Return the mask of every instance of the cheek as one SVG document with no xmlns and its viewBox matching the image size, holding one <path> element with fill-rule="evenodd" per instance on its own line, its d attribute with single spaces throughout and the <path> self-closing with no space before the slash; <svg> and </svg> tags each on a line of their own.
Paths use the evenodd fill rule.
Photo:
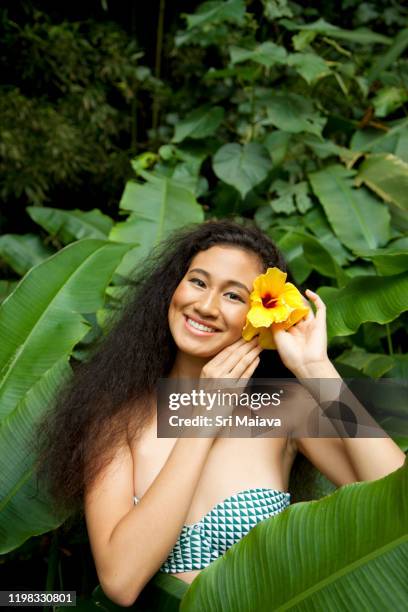
<svg viewBox="0 0 408 612">
<path fill-rule="evenodd" d="M 185 308 L 186 305 L 189 301 L 189 293 L 188 289 L 184 286 L 179 286 L 174 293 L 172 299 L 170 303 L 168 314 L 169 323 L 171 324 L 179 311 Z"/>
<path fill-rule="evenodd" d="M 241 331 L 245 325 L 246 321 L 246 316 L 249 311 L 249 306 L 244 306 L 241 308 L 231 309 L 226 317 L 231 328 L 233 328 Z"/>
<path fill-rule="evenodd" d="M 173 295 L 170 305 L 170 309 L 174 310 L 185 306 L 189 299 L 189 288 L 185 286 L 179 286 Z"/>
</svg>

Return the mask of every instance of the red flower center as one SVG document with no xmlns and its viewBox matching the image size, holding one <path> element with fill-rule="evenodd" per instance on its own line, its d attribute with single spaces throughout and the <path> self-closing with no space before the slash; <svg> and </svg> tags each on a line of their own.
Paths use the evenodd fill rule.
<svg viewBox="0 0 408 612">
<path fill-rule="evenodd" d="M 277 298 L 274 298 L 268 293 L 262 297 L 262 303 L 264 307 L 268 309 L 273 308 L 275 307 L 277 302 Z"/>
</svg>

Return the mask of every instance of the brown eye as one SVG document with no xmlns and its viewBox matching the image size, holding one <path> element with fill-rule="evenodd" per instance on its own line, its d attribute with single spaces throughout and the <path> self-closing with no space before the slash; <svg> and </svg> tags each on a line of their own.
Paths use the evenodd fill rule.
<svg viewBox="0 0 408 612">
<path fill-rule="evenodd" d="M 234 301 L 240 301 L 244 303 L 244 300 L 237 294 L 233 292 L 229 292 L 225 295 L 233 296 L 230 298 Z"/>
<path fill-rule="evenodd" d="M 198 285 L 196 286 L 205 287 L 205 284 L 201 279 L 197 278 L 193 278 L 188 281 L 193 283 Z"/>
</svg>

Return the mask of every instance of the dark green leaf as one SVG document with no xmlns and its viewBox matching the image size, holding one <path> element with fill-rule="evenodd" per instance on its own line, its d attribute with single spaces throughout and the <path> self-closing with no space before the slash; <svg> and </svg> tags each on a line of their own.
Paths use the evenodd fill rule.
<svg viewBox="0 0 408 612">
<path fill-rule="evenodd" d="M 240 24 L 243 22 L 245 11 L 245 5 L 244 0 L 210 0 L 199 5 L 195 13 L 193 14 L 185 15 L 187 22 L 187 29 L 188 29 L 217 24 L 225 21 Z"/>
<path fill-rule="evenodd" d="M 364 188 L 357 189 L 353 187 L 353 180 L 354 172 L 338 165 L 332 165 L 320 171 L 309 175 L 312 188 L 322 205 L 333 230 L 344 245 L 353 250 L 376 248 L 386 243 L 390 237 L 390 216 L 387 208 Z"/>
<path fill-rule="evenodd" d="M 250 143 L 243 145 L 236 143 L 231 143 L 223 146 L 218 150 L 213 159 L 213 166 L 215 174 L 226 183 L 235 187 L 240 193 L 243 198 L 255 186 L 265 179 L 272 166 L 270 157 L 265 147 L 258 143 Z"/>
<path fill-rule="evenodd" d="M 252 50 L 248 50 L 240 47 L 232 46 L 230 49 L 231 61 L 233 65 L 244 61 L 251 60 L 267 67 L 270 67 L 276 64 L 282 64 L 286 63 L 287 57 L 287 53 L 284 47 L 279 46 L 272 42 L 269 41 L 262 43 Z"/>
<path fill-rule="evenodd" d="M 292 133 L 308 132 L 320 136 L 326 120 L 314 110 L 310 101 L 297 94 L 291 93 L 284 94 L 277 93 L 269 96 L 268 99 L 267 111 L 268 119 L 263 122 L 265 124 L 272 124 L 281 130 Z"/>
<path fill-rule="evenodd" d="M 328 310 L 328 332 L 331 337 L 349 335 L 355 332 L 362 323 L 370 321 L 383 324 L 392 321 L 402 313 L 408 310 L 408 303 L 406 297 L 408 293 L 408 274 L 404 273 L 399 275 L 382 277 L 376 276 L 358 276 L 352 279 L 347 286 L 339 290 L 327 292 L 325 288 L 321 288 L 318 292 L 326 303 Z"/>
<path fill-rule="evenodd" d="M 408 164 L 392 154 L 378 153 L 367 156 L 359 168 L 356 180 L 357 185 L 364 183 L 386 202 L 391 202 L 396 206 L 404 210 L 408 210 Z"/>
<path fill-rule="evenodd" d="M 212 135 L 216 131 L 224 117 L 224 109 L 218 105 L 213 107 L 201 107 L 193 111 L 177 124 L 175 130 L 175 134 L 173 138 L 173 142 L 178 143 L 188 138 L 199 139 Z"/>
</svg>

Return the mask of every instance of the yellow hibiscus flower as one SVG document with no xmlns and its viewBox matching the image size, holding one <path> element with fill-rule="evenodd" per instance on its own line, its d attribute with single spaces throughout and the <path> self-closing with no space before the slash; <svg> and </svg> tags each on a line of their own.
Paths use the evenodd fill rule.
<svg viewBox="0 0 408 612">
<path fill-rule="evenodd" d="M 277 349 L 273 339 L 272 329 L 288 329 L 308 314 L 309 310 L 297 288 L 291 283 L 285 283 L 287 274 L 275 267 L 268 269 L 266 273 L 255 278 L 253 290 L 250 296 L 251 307 L 247 315 L 246 324 L 242 333 L 243 338 L 249 342 L 258 333 L 260 338 L 259 342 L 261 347 L 265 349 Z"/>
</svg>

